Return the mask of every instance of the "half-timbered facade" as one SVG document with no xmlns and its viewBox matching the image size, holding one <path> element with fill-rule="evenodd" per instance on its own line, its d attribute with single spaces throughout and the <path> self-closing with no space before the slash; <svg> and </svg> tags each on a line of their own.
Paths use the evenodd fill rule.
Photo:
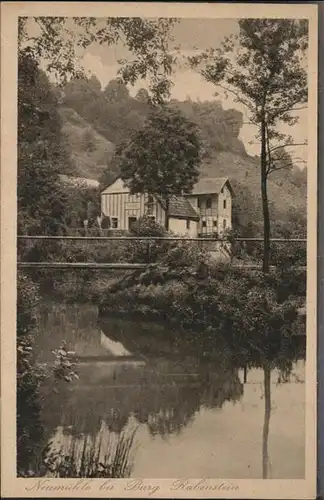
<svg viewBox="0 0 324 500">
<path fill-rule="evenodd" d="M 145 215 L 150 217 L 158 223 L 165 226 L 165 211 L 162 200 L 158 200 L 156 197 L 145 194 L 131 194 L 129 189 L 119 177 L 117 180 L 103 190 L 101 194 L 101 207 L 102 213 L 110 218 L 110 223 L 111 229 L 126 231 L 130 230 L 133 224 L 141 217 Z M 170 200 L 169 207 L 169 230 L 177 234 L 193 237 L 197 235 L 199 220 L 199 216 L 187 199 L 181 196 L 177 197 L 173 196 Z"/>
<path fill-rule="evenodd" d="M 169 205 L 169 230 L 176 234 L 196 237 L 200 235 L 220 235 L 231 228 L 232 200 L 232 188 L 227 178 L 201 178 L 194 187 L 191 194 L 182 196 L 172 196 Z M 145 215 L 150 217 L 160 224 L 165 226 L 165 212 L 163 201 L 153 196 L 146 194 L 131 194 L 129 189 L 119 177 L 101 192 L 101 209 L 103 214 L 110 218 L 110 227 L 115 230 L 128 231 L 139 218 Z"/>
</svg>

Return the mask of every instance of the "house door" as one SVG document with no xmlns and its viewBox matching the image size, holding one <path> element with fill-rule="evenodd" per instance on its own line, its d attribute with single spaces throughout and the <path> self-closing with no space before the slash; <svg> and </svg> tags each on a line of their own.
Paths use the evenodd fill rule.
<svg viewBox="0 0 324 500">
<path fill-rule="evenodd" d="M 128 217 L 128 227 L 130 231 L 136 223 L 137 222 L 137 218 L 135 217 Z"/>
</svg>

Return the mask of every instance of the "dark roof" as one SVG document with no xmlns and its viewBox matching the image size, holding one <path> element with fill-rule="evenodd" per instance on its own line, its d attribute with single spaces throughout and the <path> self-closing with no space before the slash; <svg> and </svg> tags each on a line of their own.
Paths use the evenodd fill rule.
<svg viewBox="0 0 324 500">
<path fill-rule="evenodd" d="M 227 184 L 232 194 L 233 194 L 232 188 L 230 184 L 229 179 L 225 177 L 217 178 L 210 178 L 204 177 L 199 179 L 199 180 L 194 186 L 191 194 L 197 195 L 202 194 L 219 194 L 224 185 Z"/>
<path fill-rule="evenodd" d="M 184 218 L 188 219 L 199 220 L 199 216 L 188 200 L 182 196 L 171 196 L 169 203 L 169 216 L 175 218 Z M 159 201 L 163 208 L 166 208 L 164 203 L 160 198 Z"/>
</svg>

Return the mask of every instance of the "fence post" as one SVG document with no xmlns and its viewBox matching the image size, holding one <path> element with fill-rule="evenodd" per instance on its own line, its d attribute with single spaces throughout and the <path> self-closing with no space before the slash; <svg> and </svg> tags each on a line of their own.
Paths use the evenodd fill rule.
<svg viewBox="0 0 324 500">
<path fill-rule="evenodd" d="M 147 251 L 148 263 L 151 263 L 151 240 L 149 239 L 147 243 Z"/>
</svg>

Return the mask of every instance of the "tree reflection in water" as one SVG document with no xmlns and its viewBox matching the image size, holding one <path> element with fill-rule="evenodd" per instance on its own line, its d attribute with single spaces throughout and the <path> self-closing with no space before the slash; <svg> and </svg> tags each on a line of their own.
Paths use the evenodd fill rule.
<svg viewBox="0 0 324 500">
<path fill-rule="evenodd" d="M 51 386 L 44 391 L 42 414 L 46 435 L 46 441 L 51 439 L 56 443 L 63 435 L 66 443 L 87 441 L 89 448 L 100 441 L 99 436 L 104 436 L 104 442 L 117 442 L 138 426 L 146 429 L 152 438 L 159 436 L 165 439 L 172 435 L 178 435 L 193 422 L 202 408 L 214 409 L 221 408 L 227 402 L 235 403 L 243 396 L 243 386 L 238 375 L 240 369 L 245 365 L 251 368 L 258 366 L 258 360 L 245 357 L 241 351 L 235 360 L 226 358 L 224 351 L 207 356 L 183 347 L 181 340 L 181 332 L 172 332 L 167 335 L 163 326 L 114 319 L 108 321 L 105 327 L 88 330 L 91 345 L 96 345 L 96 351 L 91 347 L 91 354 L 99 352 L 101 335 L 106 334 L 107 338 L 122 344 L 126 350 L 143 361 L 117 360 L 111 362 L 112 354 L 104 350 L 111 361 L 93 361 L 83 359 L 77 369 L 80 378 L 71 384 L 61 383 L 58 394 L 53 395 Z M 264 425 L 263 454 L 264 469 L 268 469 L 268 454 L 267 447 L 271 406 L 269 406 L 270 392 L 266 391 L 266 408 Z M 282 355 L 283 367 L 293 361 L 291 346 Z M 78 340 L 77 333 L 71 340 L 71 349 Z M 131 448 L 136 449 L 136 435 Z M 267 470 L 263 474 L 267 478 Z M 83 329 L 89 328 L 84 324 Z"/>
<path fill-rule="evenodd" d="M 118 362 L 114 363 L 85 363 L 78 366 L 79 380 L 69 384 L 62 384 L 55 397 L 46 397 L 47 402 L 42 411 L 42 417 L 48 440 L 58 443 L 64 435 L 65 442 L 71 443 L 71 438 L 81 442 L 86 435 L 93 444 L 103 433 L 105 441 L 113 434 L 117 438 L 125 434 L 136 425 L 145 425 L 151 437 L 158 435 L 165 439 L 172 434 L 178 434 L 194 420 L 196 414 L 202 407 L 221 408 L 226 401 L 238 401 L 243 393 L 243 387 L 238 376 L 238 370 L 232 369 L 224 363 L 200 362 L 191 358 L 168 360 L 166 358 L 142 363 Z"/>
</svg>

